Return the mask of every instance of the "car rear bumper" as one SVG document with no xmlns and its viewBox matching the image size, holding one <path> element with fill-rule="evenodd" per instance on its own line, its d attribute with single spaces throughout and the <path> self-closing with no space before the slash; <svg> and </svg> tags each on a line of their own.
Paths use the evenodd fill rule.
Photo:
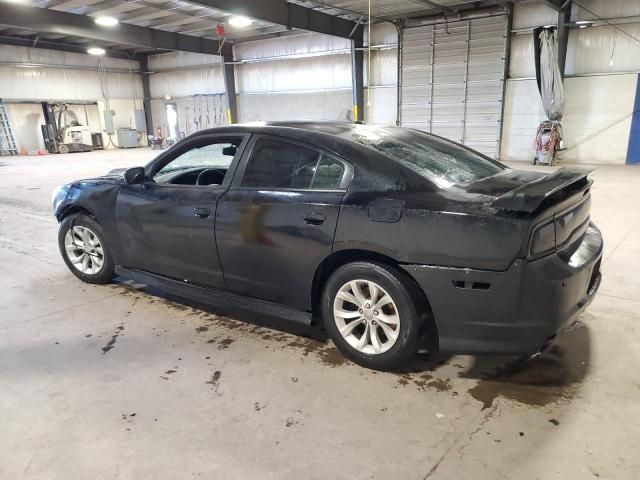
<svg viewBox="0 0 640 480">
<path fill-rule="evenodd" d="M 600 266 L 603 244 L 601 232 L 591 223 L 582 241 L 569 258 L 563 258 L 561 254 L 556 253 L 534 260 L 516 259 L 507 271 L 500 272 L 421 265 L 403 265 L 404 269 L 415 279 L 425 292 L 432 308 L 438 332 L 440 350 L 459 353 L 492 353 L 523 354 L 534 353 L 575 320 L 593 299 L 601 280 Z"/>
</svg>

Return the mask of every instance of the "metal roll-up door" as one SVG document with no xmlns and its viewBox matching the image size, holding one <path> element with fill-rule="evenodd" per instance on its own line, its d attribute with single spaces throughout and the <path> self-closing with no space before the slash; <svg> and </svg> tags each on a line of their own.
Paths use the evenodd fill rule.
<svg viewBox="0 0 640 480">
<path fill-rule="evenodd" d="M 506 44 L 508 19 L 506 15 L 441 24 L 402 29 L 400 85 L 400 125 L 433 133 L 466 145 L 492 157 L 497 157 L 499 151 L 504 83 Z"/>
</svg>

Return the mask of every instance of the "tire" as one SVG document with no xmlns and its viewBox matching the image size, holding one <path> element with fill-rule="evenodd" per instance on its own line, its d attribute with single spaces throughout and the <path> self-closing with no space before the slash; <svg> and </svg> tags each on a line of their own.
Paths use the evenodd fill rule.
<svg viewBox="0 0 640 480">
<path fill-rule="evenodd" d="M 325 327 L 331 338 L 343 355 L 359 365 L 376 370 L 390 371 L 399 368 L 415 356 L 422 341 L 422 330 L 423 316 L 418 312 L 412 292 L 414 288 L 399 271 L 383 264 L 363 261 L 350 263 L 338 268 L 331 276 L 325 286 L 322 297 L 322 314 Z M 373 296 L 376 300 L 376 305 L 369 301 Z M 384 294 L 391 298 L 390 303 Z M 368 339 L 362 340 L 367 333 Z"/>
<path fill-rule="evenodd" d="M 93 218 L 85 214 L 77 214 L 65 218 L 60 225 L 58 235 L 58 243 L 61 254 L 69 270 L 78 278 L 86 283 L 97 284 L 103 284 L 108 283 L 112 280 L 115 266 L 112 254 L 105 242 L 105 236 L 102 228 Z M 78 247 L 76 248 L 70 247 L 70 243 Z"/>
<path fill-rule="evenodd" d="M 61 154 L 68 154 L 70 151 L 69 147 L 65 144 L 60 144 L 58 147 L 58 152 Z"/>
</svg>

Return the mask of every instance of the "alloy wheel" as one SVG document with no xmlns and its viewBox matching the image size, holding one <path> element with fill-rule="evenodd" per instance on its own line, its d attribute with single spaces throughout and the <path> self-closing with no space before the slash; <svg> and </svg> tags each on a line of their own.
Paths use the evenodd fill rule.
<svg viewBox="0 0 640 480">
<path fill-rule="evenodd" d="M 372 355 L 386 352 L 394 345 L 398 337 L 400 329 L 400 316 L 396 305 L 390 294 L 378 284 L 369 280 L 357 279 L 346 283 L 339 289 L 334 299 L 333 311 L 335 323 L 340 333 L 347 343 L 359 352 Z"/>
<path fill-rule="evenodd" d="M 104 263 L 104 251 L 100 240 L 96 234 L 88 228 L 84 226 L 76 225 L 67 231 L 65 238 L 65 248 L 68 259 L 74 266 L 79 271 L 87 275 L 94 275 L 99 273 Z"/>
</svg>

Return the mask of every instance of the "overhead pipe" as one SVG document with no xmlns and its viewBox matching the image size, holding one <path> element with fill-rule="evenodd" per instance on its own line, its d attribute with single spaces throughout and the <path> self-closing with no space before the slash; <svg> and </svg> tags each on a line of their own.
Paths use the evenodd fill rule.
<svg viewBox="0 0 640 480">
<path fill-rule="evenodd" d="M 410 18 L 403 21 L 402 26 L 404 28 L 410 28 L 449 23 L 500 16 L 508 15 L 508 10 L 502 7 L 495 7 L 481 10 L 463 11 L 452 14 L 441 14 L 433 16 L 429 16 L 416 18 Z"/>
</svg>

